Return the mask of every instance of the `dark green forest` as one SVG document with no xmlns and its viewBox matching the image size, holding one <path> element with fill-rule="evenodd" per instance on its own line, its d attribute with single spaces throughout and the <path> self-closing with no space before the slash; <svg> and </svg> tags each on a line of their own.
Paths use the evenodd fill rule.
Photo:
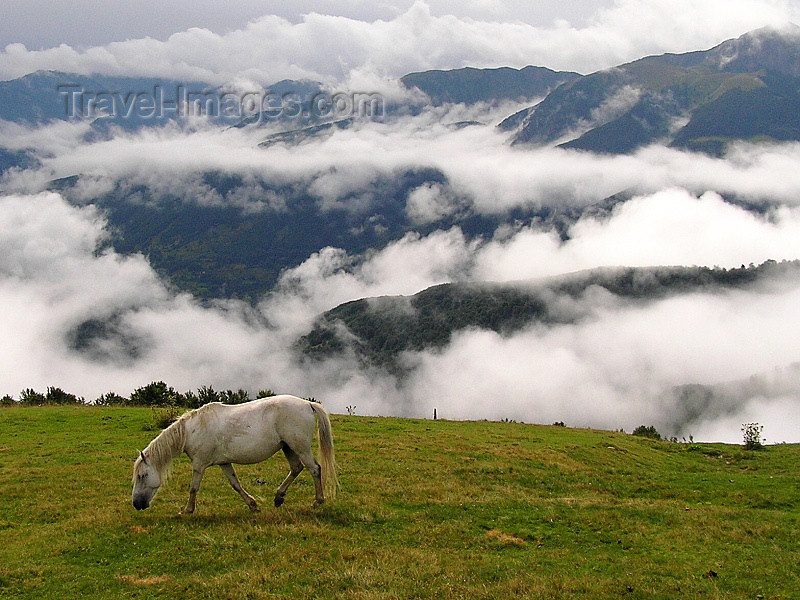
<svg viewBox="0 0 800 600">
<path fill-rule="evenodd" d="M 645 303 L 675 295 L 702 292 L 717 293 L 769 284 L 770 280 L 785 276 L 800 277 L 800 261 L 768 261 L 758 266 L 751 265 L 732 269 L 701 267 L 605 268 L 539 281 L 507 284 L 469 283 L 451 283 L 435 286 L 408 297 L 384 297 L 351 301 L 322 314 L 310 332 L 297 342 L 297 351 L 310 360 L 320 360 L 352 351 L 366 365 L 383 367 L 396 372 L 403 371 L 399 358 L 402 352 L 441 348 L 447 345 L 454 333 L 466 329 L 484 329 L 506 335 L 535 324 L 548 325 L 576 323 L 591 316 L 593 311 L 613 303 Z"/>
</svg>

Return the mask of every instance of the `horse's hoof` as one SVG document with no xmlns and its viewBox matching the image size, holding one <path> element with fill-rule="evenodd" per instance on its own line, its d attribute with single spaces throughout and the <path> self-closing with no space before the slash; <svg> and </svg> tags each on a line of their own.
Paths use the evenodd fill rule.
<svg viewBox="0 0 800 600">
<path fill-rule="evenodd" d="M 260 512 L 260 509 L 257 504 L 253 503 L 255 504 L 249 505 L 251 512 L 256 513 Z"/>
<path fill-rule="evenodd" d="M 312 508 L 316 508 L 320 506 L 324 503 L 324 500 L 315 500 L 312 506 Z"/>
<path fill-rule="evenodd" d="M 277 508 L 281 506 L 284 502 L 286 497 L 282 496 L 275 496 L 274 501 L 274 506 Z"/>
</svg>

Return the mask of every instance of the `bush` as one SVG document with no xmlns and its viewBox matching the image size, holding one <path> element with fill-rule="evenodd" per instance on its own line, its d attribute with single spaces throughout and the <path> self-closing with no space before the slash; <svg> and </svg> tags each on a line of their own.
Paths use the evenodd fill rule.
<svg viewBox="0 0 800 600">
<path fill-rule="evenodd" d="M 226 404 L 239 404 L 244 403 L 250 401 L 249 394 L 246 390 L 240 389 L 235 392 L 231 390 L 227 390 L 220 393 L 220 401 Z"/>
<path fill-rule="evenodd" d="M 28 406 L 40 406 L 46 404 L 46 396 L 30 388 L 26 388 L 20 394 L 20 404 Z"/>
<path fill-rule="evenodd" d="M 193 391 L 188 391 L 178 395 L 176 402 L 177 405 L 191 409 L 195 409 L 200 407 L 201 405 L 199 398 Z"/>
<path fill-rule="evenodd" d="M 203 386 L 197 390 L 198 407 L 212 402 L 216 402 L 220 401 L 219 394 L 210 386 Z"/>
<path fill-rule="evenodd" d="M 86 404 L 85 400 L 76 396 L 76 395 L 65 392 L 60 388 L 52 387 L 48 387 L 45 399 L 46 404 L 65 405 Z"/>
<path fill-rule="evenodd" d="M 68 393 L 57 387 L 48 387 L 45 395 L 30 388 L 24 389 L 20 394 L 20 404 L 26 406 L 61 405 L 82 405 L 87 403 L 84 398 Z M 14 399 L 9 397 L 12 403 Z"/>
<path fill-rule="evenodd" d="M 137 389 L 130 395 L 130 404 L 140 406 L 158 406 L 177 405 L 180 396 L 173 388 L 169 387 L 162 381 L 157 381 Z"/>
<path fill-rule="evenodd" d="M 661 440 L 662 438 L 658 431 L 656 430 L 654 426 L 647 426 L 641 425 L 632 431 L 632 435 L 654 439 Z"/>
<path fill-rule="evenodd" d="M 155 429 L 164 429 L 179 419 L 183 411 L 178 406 L 165 406 L 163 407 L 152 407 L 151 421 L 152 427 L 146 428 L 150 430 Z"/>
<path fill-rule="evenodd" d="M 741 431 L 743 432 L 744 440 L 744 445 L 746 449 L 754 450 L 763 448 L 761 435 L 763 431 L 763 426 L 761 426 L 757 423 L 747 423 L 742 425 Z"/>
<path fill-rule="evenodd" d="M 128 404 L 129 400 L 113 392 L 108 392 L 98 397 L 95 401 L 95 405 L 102 406 L 119 406 Z"/>
<path fill-rule="evenodd" d="M 181 394 L 161 380 L 133 390 L 129 398 L 121 396 L 114 392 L 108 392 L 98 397 L 93 404 L 99 406 L 137 406 L 160 407 L 180 407 L 195 409 L 212 402 L 222 402 L 228 404 L 239 404 L 250 401 L 249 393 L 243 389 L 217 392 L 210 386 L 203 386 L 195 392 L 189 391 Z M 18 403 L 12 396 L 7 395 L 0 399 L 0 406 L 22 405 L 27 406 L 56 405 L 87 405 L 86 400 L 56 387 L 48 387 L 45 395 L 30 388 L 24 389 L 20 394 Z M 258 392 L 258 398 L 275 396 L 271 389 L 263 389 Z"/>
</svg>

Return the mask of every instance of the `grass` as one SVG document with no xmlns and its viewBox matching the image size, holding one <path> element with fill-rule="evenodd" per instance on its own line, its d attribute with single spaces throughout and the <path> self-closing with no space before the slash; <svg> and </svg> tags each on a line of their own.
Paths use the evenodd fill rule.
<svg viewBox="0 0 800 600">
<path fill-rule="evenodd" d="M 0 598 L 164 598 L 508 598 L 516 595 L 544 598 L 793 598 L 800 587 L 800 546 L 796 536 L 800 519 L 800 446 L 778 445 L 751 452 L 731 445 L 674 444 L 617 433 L 509 423 L 435 421 L 333 416 L 341 489 L 339 500 L 312 510 L 313 486 L 307 472 L 298 477 L 281 509 L 271 507 L 272 494 L 288 469 L 282 457 L 237 469 L 244 487 L 260 501 L 262 512 L 252 516 L 218 470 L 208 471 L 199 494 L 197 514 L 185 518 L 177 514 L 185 502 L 191 467 L 185 457 L 176 462 L 172 478 L 147 511 L 135 512 L 130 504 L 130 476 L 135 453 L 156 434 L 142 429 L 150 417 L 150 409 L 82 407 L 11 408 L 0 410 Z"/>
</svg>

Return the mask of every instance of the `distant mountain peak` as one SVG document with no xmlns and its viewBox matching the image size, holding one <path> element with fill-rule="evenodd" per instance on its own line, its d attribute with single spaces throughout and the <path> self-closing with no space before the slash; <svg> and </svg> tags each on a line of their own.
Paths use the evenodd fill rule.
<svg viewBox="0 0 800 600">
<path fill-rule="evenodd" d="M 737 38 L 725 41 L 708 51 L 710 61 L 716 61 L 716 66 L 720 71 L 739 72 L 752 72 L 764 69 L 795 77 L 800 77 L 800 27 L 791 22 L 779 27 L 768 26 L 746 33 Z"/>
<path fill-rule="evenodd" d="M 723 153 L 730 142 L 740 140 L 800 141 L 800 27 L 789 23 L 783 27 L 765 27 L 724 42 L 708 50 L 651 56 L 578 78 L 557 88 L 537 105 L 513 115 L 502 124 L 504 129 L 514 131 L 513 144 L 559 145 L 564 147 L 604 153 L 627 153 L 649 144 L 660 143 L 717 154 Z M 612 114 L 610 107 L 621 108 L 616 100 L 624 90 L 634 90 L 639 95 L 635 102 Z"/>
</svg>

